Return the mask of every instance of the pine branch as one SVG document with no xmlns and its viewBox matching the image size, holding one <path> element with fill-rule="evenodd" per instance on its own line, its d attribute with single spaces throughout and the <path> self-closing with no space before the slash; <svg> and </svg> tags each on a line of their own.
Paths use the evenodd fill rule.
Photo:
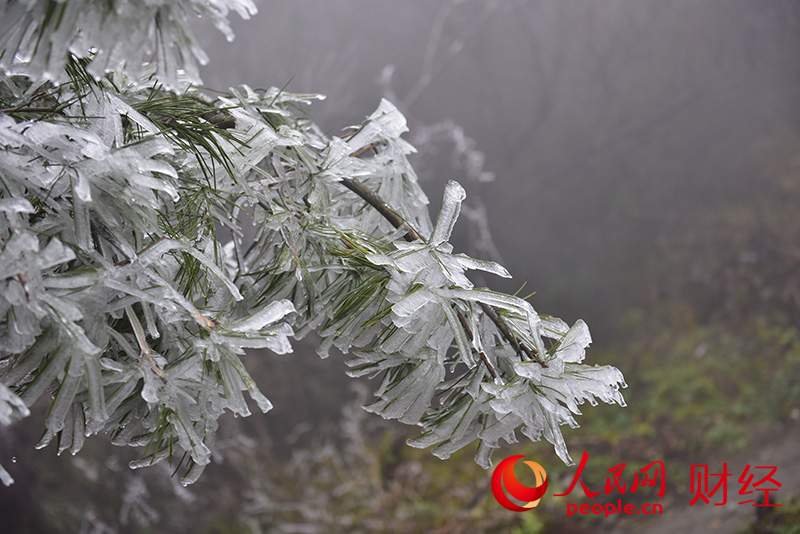
<svg viewBox="0 0 800 534">
<path fill-rule="evenodd" d="M 355 178 L 344 178 L 343 182 L 346 187 L 355 193 L 378 211 L 388 221 L 396 228 L 406 230 L 405 240 L 411 242 L 424 239 L 395 211 L 374 191 Z M 538 362 L 543 368 L 548 366 L 526 346 L 519 343 L 504 321 L 491 306 L 484 303 L 479 303 L 483 310 L 496 326 L 503 337 L 510 343 L 522 360 L 526 359 L 522 356 L 527 354 L 527 359 Z M 470 338 L 474 339 L 474 335 L 465 318 L 460 310 L 455 310 L 459 321 Z M 496 371 L 483 352 L 478 353 L 494 379 L 496 376 Z M 363 153 L 363 150 L 350 154 L 351 158 Z"/>
<path fill-rule="evenodd" d="M 342 180 L 345 186 L 364 200 L 378 211 L 388 221 L 397 229 L 401 229 L 406 231 L 404 238 L 410 242 L 423 239 L 410 225 L 377 194 L 357 179 L 353 178 L 346 178 Z M 352 154 L 359 154 L 357 152 Z"/>
<path fill-rule="evenodd" d="M 470 338 L 474 339 L 474 335 L 469 325 L 460 310 L 456 310 L 457 317 L 462 327 Z M 478 351 L 478 353 L 490 374 L 493 379 L 497 377 L 497 373 L 494 367 L 490 362 L 483 351 Z"/>
<path fill-rule="evenodd" d="M 483 310 L 496 326 L 503 336 L 512 346 L 523 361 L 522 352 L 529 358 L 527 359 L 535 361 L 543 367 L 549 367 L 536 355 L 535 350 L 531 351 L 528 347 L 523 344 L 518 343 L 515 336 L 510 331 L 505 322 L 490 305 L 481 302 L 480 305 Z"/>
<path fill-rule="evenodd" d="M 24 72 L 0 91 L 0 125 L 0 167 L 11 170 L 0 182 L 5 217 L 0 217 L 0 244 L 11 271 L 0 279 L 0 333 L 0 378 L 0 425 L 8 424 L 8 413 L 27 416 L 27 405 L 54 391 L 40 448 L 53 441 L 60 451 L 79 452 L 87 436 L 107 432 L 116 445 L 146 446 L 133 468 L 169 460 L 185 485 L 194 482 L 211 459 L 219 418 L 226 412 L 249 416 L 246 392 L 263 413 L 272 407 L 239 358 L 248 349 L 269 349 L 281 355 L 292 350 L 290 338 L 320 331 L 320 357 L 333 347 L 350 354 L 350 376 L 384 376 L 370 412 L 424 428 L 412 446 L 437 446 L 432 453 L 444 459 L 466 444 L 464 431 L 482 427 L 477 463 L 488 469 L 496 443 L 523 425 L 552 442 L 565 464 L 571 462 L 558 426 L 575 425 L 576 405 L 595 399 L 625 405 L 619 389 L 625 382 L 617 368 L 579 365 L 591 336 L 582 320 L 570 328 L 562 320 L 541 317 L 542 328 L 520 319 L 536 313 L 523 299 L 477 291 L 463 272 L 475 269 L 510 277 L 501 265 L 453 253 L 448 242 L 466 192 L 455 181 L 447 185 L 435 228 L 407 157 L 406 118 L 386 99 L 349 141 L 352 159 L 373 152 L 375 156 L 354 174 L 354 160 L 341 159 L 341 144 L 294 111 L 316 95 L 291 95 L 280 89 L 232 91 L 214 101 L 177 78 L 181 47 L 165 47 L 154 72 L 124 69 L 96 80 L 91 74 L 95 50 L 116 51 L 126 68 L 141 63 L 154 27 L 160 31 L 160 42 L 180 44 L 185 28 L 161 18 L 153 7 L 141 35 L 104 34 L 101 27 L 124 27 L 144 15 L 121 9 L 106 26 L 98 17 L 81 26 L 98 40 L 81 52 L 73 32 L 58 31 L 50 47 L 37 49 L 33 38 L 0 53 L 0 68 L 29 56 Z M 231 4 L 249 12 L 250 0 L 175 0 L 181 9 L 204 5 L 219 26 Z M 389 185 L 386 200 L 355 177 L 364 173 Z M 85 0 L 58 2 L 64 21 L 75 20 Z M 53 33 L 51 13 L 38 10 L 32 26 Z M 541 373 L 544 337 L 554 340 L 547 353 L 554 363 Z M 354 229 L 342 231 L 330 221 L 355 218 Z M 336 179 L 362 200 L 327 187 Z M 464 360 L 469 368 L 456 378 L 451 364 Z M 391 245 L 398 233 L 410 244 L 400 251 Z M 398 230 L 387 237 L 382 217 Z M 438 404 L 430 402 L 439 391 L 447 393 Z M 0 483 L 11 483 L 0 465 Z"/>
</svg>

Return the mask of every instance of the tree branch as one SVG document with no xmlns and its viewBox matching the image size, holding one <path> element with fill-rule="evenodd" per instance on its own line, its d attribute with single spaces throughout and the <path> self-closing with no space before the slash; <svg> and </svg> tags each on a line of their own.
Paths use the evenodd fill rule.
<svg viewBox="0 0 800 534">
<path fill-rule="evenodd" d="M 411 242 L 418 240 L 424 241 L 420 235 L 396 212 L 383 201 L 381 197 L 357 179 L 353 178 L 346 178 L 341 181 L 345 186 L 364 200 L 378 211 L 387 220 L 392 224 L 395 228 L 405 230 L 405 240 Z"/>
<path fill-rule="evenodd" d="M 357 179 L 353 178 L 345 178 L 341 181 L 347 188 L 356 194 L 373 207 L 388 221 L 396 228 L 406 230 L 405 240 L 411 242 L 418 240 L 424 241 L 420 235 L 374 191 Z M 537 361 L 543 368 L 548 366 L 525 345 L 519 343 L 504 321 L 491 306 L 484 303 L 479 303 L 482 309 L 492 321 L 506 340 L 510 343 L 522 360 L 524 360 L 523 353 L 531 360 Z M 470 338 L 474 339 L 474 335 L 461 311 L 456 309 L 457 316 L 463 328 Z M 496 371 L 483 352 L 479 352 L 480 357 L 487 367 L 492 378 L 496 378 Z M 354 157 L 364 152 L 357 151 L 349 156 Z"/>
<path fill-rule="evenodd" d="M 460 323 L 462 327 L 470 338 L 474 339 L 474 335 L 469 325 L 460 310 L 456 310 L 457 316 Z M 488 371 L 493 379 L 497 377 L 497 373 L 493 365 L 492 365 L 483 351 L 477 351 L 481 359 L 486 366 Z"/>
<path fill-rule="evenodd" d="M 539 358 L 535 349 L 533 351 L 523 344 L 519 343 L 516 338 L 511 332 L 503 319 L 499 316 L 494 308 L 487 304 L 481 302 L 480 305 L 483 310 L 492 321 L 506 340 L 508 340 L 519 356 L 524 360 L 523 353 L 527 356 L 529 360 L 534 360 L 543 367 L 549 367 Z"/>
</svg>

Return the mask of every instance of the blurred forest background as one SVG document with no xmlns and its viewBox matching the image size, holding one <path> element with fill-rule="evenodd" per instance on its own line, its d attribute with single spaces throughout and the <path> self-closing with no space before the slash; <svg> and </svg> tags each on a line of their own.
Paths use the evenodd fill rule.
<svg viewBox="0 0 800 534">
<path fill-rule="evenodd" d="M 625 462 L 628 481 L 636 469 L 660 459 L 668 466 L 666 508 L 684 516 L 690 509 L 689 464 L 706 464 L 716 473 L 726 461 L 779 466 L 775 477 L 785 485 L 769 497 L 784 505 L 758 517 L 750 506 L 726 507 L 727 518 L 703 516 L 680 531 L 724 532 L 732 517 L 741 532 L 794 532 L 800 522 L 798 437 L 800 426 L 800 3 L 787 0 L 498 0 L 295 0 L 291 2 L 261 1 L 255 20 L 235 23 L 236 40 L 231 43 L 202 25 L 197 34 L 211 59 L 202 76 L 209 88 L 285 86 L 292 92 L 320 92 L 328 97 L 308 111 L 321 128 L 336 134 L 370 114 L 385 95 L 409 117 L 407 137 L 420 151 L 413 161 L 435 209 L 447 179 L 460 180 L 469 195 L 454 245 L 473 256 L 500 260 L 515 278 L 474 281 L 512 293 L 522 286 L 539 312 L 588 323 L 595 339 L 587 361 L 618 366 L 626 376 L 628 408 L 586 408 L 581 429 L 564 433 L 574 459 L 591 454 L 583 480 L 594 490 L 602 489 L 608 469 Z M 311 342 L 297 344 L 294 355 L 251 354 L 248 367 L 276 407 L 268 415 L 225 420 L 214 464 L 195 485 L 183 489 L 165 468 L 130 472 L 127 452 L 92 442 L 76 457 L 56 458 L 52 448 L 33 452 L 40 423 L 36 413 L 0 437 L 0 459 L 18 482 L 0 490 L 2 532 L 185 532 L 217 534 L 255 532 L 560 532 L 657 531 L 626 518 L 565 518 L 566 498 L 544 500 L 534 513 L 512 514 L 499 507 L 489 492 L 489 475 L 472 462 L 473 449 L 444 462 L 404 444 L 415 430 L 381 420 L 360 410 L 375 384 L 347 379 L 341 359 L 318 360 Z M 566 489 L 575 470 L 561 466 L 550 445 L 523 443 L 495 454 L 525 454 L 546 466 L 554 493 Z M 651 525 L 669 526 L 667 515 Z"/>
</svg>

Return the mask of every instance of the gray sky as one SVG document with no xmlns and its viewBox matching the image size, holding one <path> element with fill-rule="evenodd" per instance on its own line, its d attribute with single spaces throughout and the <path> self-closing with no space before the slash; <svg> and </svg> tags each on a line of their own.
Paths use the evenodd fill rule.
<svg viewBox="0 0 800 534">
<path fill-rule="evenodd" d="M 683 234 L 714 240 L 706 223 L 696 217 L 703 204 L 740 201 L 730 186 L 736 176 L 752 170 L 752 160 L 764 144 L 786 145 L 781 157 L 788 157 L 800 138 L 800 6 L 790 1 L 536 0 L 433 2 L 426 0 L 295 0 L 291 2 L 261 1 L 256 19 L 233 24 L 238 38 L 230 44 L 212 30 L 199 32 L 211 60 L 203 73 L 207 85 L 222 88 L 243 83 L 258 87 L 289 84 L 288 91 L 324 93 L 329 99 L 310 108 L 313 119 L 333 133 L 362 120 L 388 91 L 410 120 L 410 139 L 424 127 L 451 119 L 485 156 L 485 169 L 497 175 L 493 183 L 471 182 L 452 160 L 453 145 L 444 141 L 419 144 L 418 171 L 435 206 L 447 179 L 461 180 L 472 200 L 485 204 L 496 248 L 514 280 L 478 280 L 512 293 L 526 280 L 536 308 L 572 321 L 582 316 L 599 336 L 646 293 L 657 291 L 652 281 L 665 253 L 659 242 Z M 463 219 L 457 227 L 463 251 L 487 255 L 487 248 L 474 250 L 474 229 Z M 394 66 L 390 85 L 378 81 L 387 65 Z M 673 276 L 691 278 L 691 264 Z"/>
</svg>

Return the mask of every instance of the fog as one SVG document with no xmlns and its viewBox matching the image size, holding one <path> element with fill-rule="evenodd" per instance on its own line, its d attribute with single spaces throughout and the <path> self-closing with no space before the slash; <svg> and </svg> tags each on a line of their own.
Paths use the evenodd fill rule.
<svg viewBox="0 0 800 534">
<path fill-rule="evenodd" d="M 299 342 L 293 355 L 248 354 L 246 365 L 276 408 L 265 415 L 223 418 L 213 464 L 194 486 L 181 488 L 166 466 L 133 471 L 124 466 L 134 455 L 96 439 L 74 458 L 56 458 L 52 448 L 34 453 L 43 417 L 31 417 L 1 437 L 21 474 L 2 505 L 25 518 L 43 518 L 53 532 L 270 532 L 586 532 L 732 532 L 757 518 L 752 506 L 690 507 L 689 464 L 708 464 L 713 473 L 731 465 L 731 502 L 740 465 L 775 465 L 782 488 L 769 498 L 798 507 L 800 491 L 800 387 L 800 9 L 799 2 L 782 0 L 260 0 L 258 15 L 246 22 L 232 15 L 234 42 L 198 20 L 197 37 L 210 60 L 201 72 L 206 87 L 224 90 L 242 84 L 324 94 L 328 98 L 309 107 L 308 116 L 333 135 L 362 122 L 385 96 L 409 118 L 408 140 L 419 149 L 413 160 L 434 215 L 447 179 L 460 181 L 468 194 L 453 240 L 457 251 L 502 262 L 514 278 L 471 276 L 480 285 L 530 297 L 537 312 L 587 322 L 594 338 L 585 363 L 617 366 L 625 374 L 627 407 L 587 407 L 579 429 L 564 432 L 574 459 L 592 454 L 586 480 L 599 491 L 610 467 L 628 462 L 627 481 L 638 468 L 660 459 L 669 465 L 667 514 L 642 527 L 629 518 L 602 523 L 565 518 L 565 501 L 547 495 L 535 513 L 509 514 L 490 497 L 490 474 L 473 463 L 473 445 L 443 462 L 404 443 L 420 429 L 384 421 L 362 410 L 378 383 L 347 379 L 342 357 L 319 360 L 310 342 Z M 519 445 L 505 446 L 494 455 L 529 454 L 545 465 L 554 487 L 565 487 L 576 468 L 562 466 L 549 443 L 532 444 L 522 436 Z"/>
<path fill-rule="evenodd" d="M 800 201 L 800 4 L 787 1 L 603 0 L 453 1 L 303 1 L 263 4 L 256 19 L 236 25 L 234 43 L 206 32 L 203 42 L 211 60 L 203 75 L 208 85 L 225 88 L 234 83 L 286 86 L 288 91 L 324 93 L 328 98 L 308 111 L 323 128 L 335 134 L 373 112 L 382 96 L 391 99 L 409 117 L 409 139 L 420 150 L 414 161 L 434 211 L 447 179 L 463 182 L 469 201 L 457 229 L 456 248 L 476 256 L 500 260 L 515 277 L 511 280 L 475 278 L 477 282 L 505 292 L 537 293 L 530 300 L 538 312 L 587 321 L 595 338 L 589 361 L 620 366 L 632 388 L 625 393 L 631 407 L 619 418 L 601 409 L 573 438 L 588 451 L 609 450 L 605 464 L 662 458 L 673 464 L 721 461 L 740 449 L 739 461 L 750 462 L 758 449 L 764 462 L 780 466 L 784 480 L 796 478 L 796 422 L 800 416 L 800 393 L 790 383 L 800 372 L 800 346 L 793 344 L 800 313 L 800 221 L 796 208 Z M 705 532 L 711 523 L 701 510 L 675 510 L 672 516 L 639 528 L 623 522 L 619 532 Z M 746 506 L 728 515 L 719 530 L 735 529 L 753 519 Z M 682 496 L 690 487 L 682 471 L 671 479 Z M 776 423 L 783 438 L 757 444 L 753 435 L 774 435 Z M 559 529 L 558 510 L 543 523 Z M 784 500 L 800 490 L 784 486 Z M 402 450 L 402 432 L 392 453 Z"/>
<path fill-rule="evenodd" d="M 747 159 L 765 139 L 795 140 L 800 128 L 800 39 L 797 3 L 785 1 L 536 1 L 460 1 L 300 0 L 291 2 L 264 2 L 254 20 L 235 23 L 236 40 L 230 43 L 211 31 L 201 34 L 211 60 L 203 74 L 206 84 L 223 89 L 242 82 L 255 87 L 286 84 L 289 91 L 323 93 L 328 100 L 309 109 L 313 119 L 334 134 L 347 125 L 359 123 L 387 95 L 410 117 L 412 142 L 415 128 L 452 119 L 485 155 L 485 170 L 497 176 L 493 183 L 466 183 L 468 196 L 484 201 L 496 251 L 515 279 L 486 281 L 494 288 L 515 292 L 525 280 L 536 309 L 572 320 L 582 317 L 591 325 L 597 342 L 613 343 L 614 327 L 628 307 L 659 297 L 652 278 L 663 262 L 657 243 L 666 235 L 689 232 L 712 239 L 702 205 L 728 201 L 741 192 L 732 190 L 733 175 L 747 172 Z M 465 180 L 464 171 L 451 166 L 451 148 L 445 142 L 419 147 L 419 171 L 434 206 L 447 179 Z M 468 225 L 461 223 L 461 249 L 470 249 Z M 683 265 L 672 277 L 691 277 L 691 265 Z M 394 69 L 390 84 L 385 83 L 387 65 Z"/>
</svg>

